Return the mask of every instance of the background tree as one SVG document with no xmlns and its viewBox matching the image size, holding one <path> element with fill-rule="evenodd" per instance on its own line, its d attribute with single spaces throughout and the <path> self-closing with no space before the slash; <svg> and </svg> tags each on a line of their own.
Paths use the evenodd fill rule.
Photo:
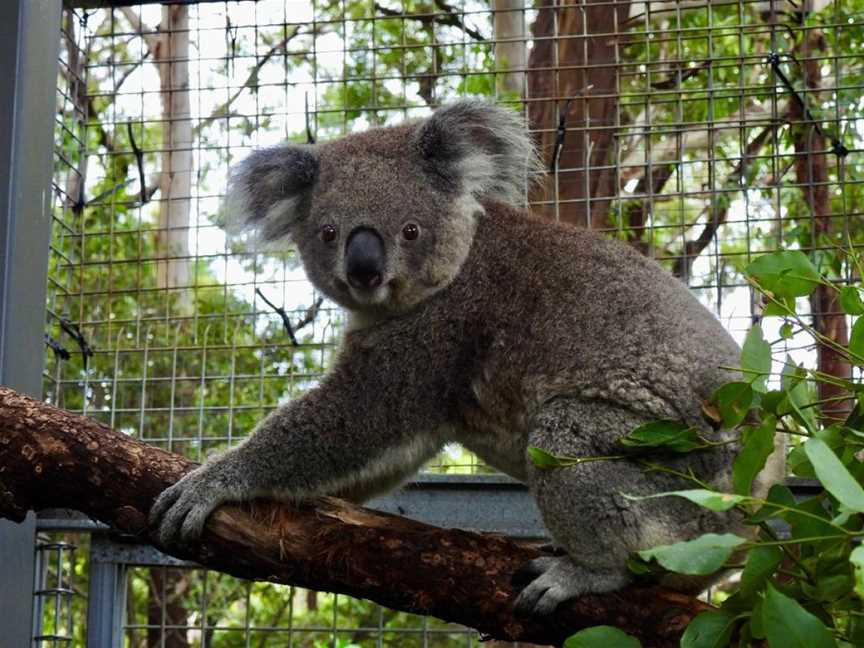
<svg viewBox="0 0 864 648">
<path fill-rule="evenodd" d="M 71 102 L 58 116 L 58 201 L 50 273 L 49 334 L 73 353 L 68 361 L 52 355 L 46 375 L 46 396 L 56 404 L 91 415 L 129 434 L 197 458 L 246 434 L 270 408 L 316 383 L 331 355 L 341 316 L 300 282 L 294 254 L 259 254 L 219 234 L 226 168 L 250 147 L 290 139 L 302 142 L 427 114 L 437 104 L 462 95 L 490 97 L 524 111 L 550 170 L 534 207 L 548 216 L 609 232 L 661 261 L 723 317 L 751 317 L 744 268 L 753 253 L 788 246 L 810 251 L 821 272 L 840 282 L 858 277 L 841 247 L 862 244 L 861 189 L 854 157 L 842 152 L 860 149 L 862 8 L 857 0 L 803 13 L 788 5 L 727 4 L 598 2 L 522 5 L 512 0 L 445 2 L 438 0 L 326 0 L 295 15 L 267 4 L 101 10 L 66 14 L 65 82 L 73 89 Z M 242 633 L 216 632 L 215 627 L 240 627 L 251 614 L 259 625 L 286 623 L 327 628 L 344 608 L 387 629 L 416 627 L 416 618 L 356 602 L 207 574 L 169 575 L 136 568 L 129 580 L 129 622 L 143 626 L 158 619 L 165 602 L 178 626 L 199 626 L 219 645 L 243 645 Z M 843 344 L 848 338 L 847 318 L 838 309 L 836 292 L 819 287 L 807 300 L 818 331 Z M 828 375 L 849 377 L 850 364 L 821 342 L 813 365 Z M 842 385 L 819 386 L 824 416 L 841 417 L 848 409 Z M 444 471 L 479 471 L 468 454 L 450 447 L 435 463 Z M 300 344 L 295 347 L 278 314 L 254 292 L 257 287 L 288 315 Z M 77 326 L 96 355 L 86 359 L 59 319 Z M 155 633 L 130 629 L 136 646 L 154 645 Z M 206 640 L 186 630 L 175 633 L 178 647 Z M 413 639 L 384 631 L 385 641 L 408 646 Z M 261 633 L 258 645 L 280 645 L 279 634 Z M 342 633 L 342 644 L 363 643 L 362 633 Z M 309 642 L 331 645 L 330 632 Z M 796 333 L 786 344 L 806 344 Z"/>
</svg>

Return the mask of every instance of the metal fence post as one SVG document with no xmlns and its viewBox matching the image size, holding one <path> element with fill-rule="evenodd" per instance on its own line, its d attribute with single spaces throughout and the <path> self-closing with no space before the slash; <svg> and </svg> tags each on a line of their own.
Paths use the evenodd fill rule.
<svg viewBox="0 0 864 648">
<path fill-rule="evenodd" d="M 61 17 L 61 0 L 4 0 L 0 5 L 0 64 L 6 72 L 0 76 L 0 383 L 39 397 L 42 390 L 43 338 L 50 229 L 51 181 L 55 101 Z M 21 648 L 32 642 L 33 583 L 35 519 L 32 513 L 22 525 L 0 520 L 0 605 L 3 621 L 0 625 L 0 647 Z"/>
</svg>

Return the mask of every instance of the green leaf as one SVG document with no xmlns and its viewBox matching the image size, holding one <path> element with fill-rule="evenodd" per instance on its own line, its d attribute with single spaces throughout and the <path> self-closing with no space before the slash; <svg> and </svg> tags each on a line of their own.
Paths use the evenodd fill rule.
<svg viewBox="0 0 864 648">
<path fill-rule="evenodd" d="M 540 448 L 532 446 L 528 446 L 528 452 L 529 456 L 536 468 L 549 469 L 561 467 L 563 465 L 559 458 L 552 454 Z"/>
<path fill-rule="evenodd" d="M 841 573 L 825 575 L 819 574 L 816 577 L 816 586 L 814 587 L 806 581 L 801 582 L 803 592 L 811 599 L 815 601 L 826 602 L 830 602 L 837 601 L 844 597 L 852 591 L 853 580 L 850 573 Z"/>
<path fill-rule="evenodd" d="M 756 592 L 760 591 L 782 561 L 784 556 L 783 552 L 778 546 L 770 545 L 763 545 L 752 548 L 748 553 L 747 562 L 741 576 L 740 593 L 746 598 L 751 598 Z"/>
<path fill-rule="evenodd" d="M 709 611 L 701 613 L 689 623 L 680 642 L 680 648 L 726 648 L 736 624 L 736 618 L 720 611 Z"/>
<path fill-rule="evenodd" d="M 850 315 L 864 315 L 864 301 L 862 301 L 860 289 L 854 286 L 845 286 L 840 290 L 839 299 L 840 305 L 844 312 Z"/>
<path fill-rule="evenodd" d="M 761 288 L 778 297 L 796 297 L 809 295 L 821 281 L 821 276 L 805 254 L 798 250 L 789 250 L 776 252 L 759 257 L 747 266 L 746 272 L 757 281 Z"/>
<path fill-rule="evenodd" d="M 807 375 L 806 370 L 796 364 L 790 355 L 787 355 L 786 363 L 781 374 L 781 385 L 787 396 L 786 401 L 795 417 L 810 433 L 814 432 L 818 427 L 812 407 L 807 407 L 813 400 L 811 391 L 804 380 Z"/>
<path fill-rule="evenodd" d="M 743 421 L 753 401 L 754 391 L 750 384 L 745 382 L 730 382 L 720 387 L 713 395 L 711 401 L 716 405 L 721 417 L 723 428 L 733 428 Z"/>
<path fill-rule="evenodd" d="M 818 438 L 809 438 L 804 445 L 806 454 L 813 466 L 815 472 L 824 487 L 839 501 L 848 508 L 857 512 L 864 512 L 864 489 L 853 477 L 837 456 L 825 442 Z"/>
<path fill-rule="evenodd" d="M 779 415 L 788 413 L 788 404 L 783 404 L 787 397 L 785 391 L 777 390 L 771 390 L 760 396 L 760 407 L 766 412 Z"/>
<path fill-rule="evenodd" d="M 788 340 L 792 338 L 794 333 L 793 331 L 793 327 L 790 323 L 786 322 L 780 328 L 780 334 L 782 338 Z"/>
<path fill-rule="evenodd" d="M 771 346 L 765 341 L 761 327 L 757 323 L 748 332 L 742 349 L 741 358 L 742 368 L 750 372 L 758 372 L 753 374 L 745 373 L 746 377 L 752 379 L 751 385 L 754 390 L 761 392 L 767 392 L 767 381 L 772 365 Z"/>
<path fill-rule="evenodd" d="M 836 648 L 837 644 L 831 633 L 821 620 L 806 610 L 796 601 L 778 591 L 769 582 L 762 607 L 762 623 L 770 648 Z"/>
<path fill-rule="evenodd" d="M 671 496 L 681 497 L 710 510 L 718 512 L 727 511 L 747 498 L 739 495 L 718 492 L 705 489 L 690 489 L 688 490 L 671 491 L 644 496 L 639 496 L 623 494 L 626 499 L 636 501 Z"/>
<path fill-rule="evenodd" d="M 850 561 L 854 570 L 854 591 L 860 598 L 864 599 L 864 546 L 858 546 L 851 552 Z"/>
<path fill-rule="evenodd" d="M 629 572 L 636 576 L 642 576 L 653 573 L 653 570 L 650 564 L 640 558 L 638 555 L 633 554 L 627 557 L 627 567 Z"/>
<path fill-rule="evenodd" d="M 858 358 L 853 360 L 856 365 L 864 366 L 864 317 L 858 317 L 852 327 L 849 340 L 849 351 Z"/>
<path fill-rule="evenodd" d="M 733 465 L 733 490 L 740 495 L 749 495 L 755 478 L 764 467 L 768 458 L 774 450 L 774 441 L 777 421 L 774 416 L 768 415 L 763 420 L 759 427 L 748 429 L 744 436 L 744 446 L 736 458 Z"/>
<path fill-rule="evenodd" d="M 750 519 L 750 523 L 760 523 L 770 518 L 783 515 L 783 511 L 777 508 L 778 505 L 783 507 L 794 508 L 796 504 L 794 496 L 789 488 L 782 484 L 775 484 L 770 489 L 766 499 L 766 503 Z"/>
<path fill-rule="evenodd" d="M 777 297 L 776 299 L 778 303 L 771 301 L 766 304 L 763 314 L 765 317 L 774 316 L 788 316 L 789 314 L 796 313 L 796 306 L 795 297 Z"/>
<path fill-rule="evenodd" d="M 673 544 L 660 546 L 638 552 L 639 556 L 646 560 L 654 559 L 667 570 L 688 575 L 705 575 L 713 573 L 722 568 L 736 548 L 745 543 L 745 539 L 733 534 L 705 534 L 695 539 Z"/>
<path fill-rule="evenodd" d="M 864 399 L 860 398 L 858 400 L 844 423 L 844 425 L 850 428 L 864 431 Z"/>
<path fill-rule="evenodd" d="M 564 648 L 641 648 L 641 643 L 635 638 L 612 626 L 601 625 L 581 630 L 567 639 L 564 643 Z"/>
<path fill-rule="evenodd" d="M 638 427 L 626 436 L 618 440 L 621 446 L 632 449 L 661 448 L 680 453 L 686 453 L 706 446 L 705 442 L 699 435 L 697 430 L 681 422 L 668 420 L 661 420 L 647 423 Z"/>
</svg>

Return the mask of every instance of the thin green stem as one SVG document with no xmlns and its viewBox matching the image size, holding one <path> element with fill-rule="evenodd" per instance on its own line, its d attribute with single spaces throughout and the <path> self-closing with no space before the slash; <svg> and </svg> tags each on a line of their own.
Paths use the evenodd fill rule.
<svg viewBox="0 0 864 648">
<path fill-rule="evenodd" d="M 761 546 L 785 546 L 815 542 L 819 542 L 827 540 L 848 540 L 848 535 L 842 535 L 814 536 L 811 537 L 791 539 L 787 540 L 763 541 L 748 543 L 748 545 L 752 547 Z"/>
<path fill-rule="evenodd" d="M 815 575 L 806 567 L 789 547 L 784 545 L 779 545 L 781 550 L 787 558 L 795 564 L 803 573 L 808 581 L 812 584 L 816 583 Z M 759 525 L 760 529 L 769 537 L 775 541 L 779 541 L 778 537 L 771 527 L 765 522 L 760 522 Z"/>
</svg>

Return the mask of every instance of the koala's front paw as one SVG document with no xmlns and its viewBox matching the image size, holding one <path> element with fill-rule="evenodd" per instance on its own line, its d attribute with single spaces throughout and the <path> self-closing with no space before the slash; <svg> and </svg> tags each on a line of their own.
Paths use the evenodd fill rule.
<svg viewBox="0 0 864 648">
<path fill-rule="evenodd" d="M 162 546 L 181 546 L 188 545 L 199 538 L 209 514 L 222 503 L 232 498 L 231 490 L 222 476 L 218 475 L 212 464 L 202 466 L 186 475 L 179 481 L 161 493 L 152 507 L 149 515 L 150 525 L 157 528 L 157 539 Z"/>
<path fill-rule="evenodd" d="M 567 555 L 558 557 L 540 557 L 525 564 L 513 577 L 514 584 L 528 583 L 514 602 L 514 611 L 520 615 L 549 615 L 563 602 L 584 594 L 615 591 L 626 585 L 629 579 L 625 570 L 614 572 L 597 571 L 575 564 Z"/>
</svg>

